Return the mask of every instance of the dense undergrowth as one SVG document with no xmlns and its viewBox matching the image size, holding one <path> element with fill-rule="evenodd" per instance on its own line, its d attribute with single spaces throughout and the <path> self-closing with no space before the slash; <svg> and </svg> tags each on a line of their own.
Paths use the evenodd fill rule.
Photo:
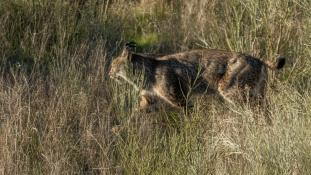
<svg viewBox="0 0 311 175">
<path fill-rule="evenodd" d="M 187 0 L 183 1 L 143 0 L 139 1 L 111 0 L 104 1 L 94 0 L 1 0 L 0 5 L 0 141 L 0 174 L 7 174 L 311 174 L 311 34 L 311 3 L 307 0 L 288 0 L 262 1 L 258 0 L 206 1 Z M 128 85 L 118 85 L 109 79 L 107 72 L 112 58 L 119 53 L 125 42 L 130 40 L 138 42 L 138 52 L 171 53 L 196 48 L 217 48 L 245 52 L 264 59 L 275 60 L 277 54 L 281 54 L 287 58 L 286 68 L 279 72 L 270 72 L 268 92 L 267 93 L 273 125 L 266 125 L 263 115 L 257 116 L 246 105 L 230 106 L 210 97 L 203 96 L 196 99 L 194 109 L 189 116 L 182 112 L 163 109 L 155 113 L 138 113 L 133 110 L 137 102 L 136 92 Z"/>
</svg>

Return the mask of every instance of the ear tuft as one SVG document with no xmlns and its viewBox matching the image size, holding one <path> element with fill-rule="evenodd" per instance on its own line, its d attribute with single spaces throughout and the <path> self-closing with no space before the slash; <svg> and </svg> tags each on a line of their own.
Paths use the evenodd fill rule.
<svg viewBox="0 0 311 175">
<path fill-rule="evenodd" d="M 131 41 L 127 43 L 126 42 L 125 47 L 129 50 L 136 49 L 136 45 L 137 45 L 135 42 Z"/>
</svg>

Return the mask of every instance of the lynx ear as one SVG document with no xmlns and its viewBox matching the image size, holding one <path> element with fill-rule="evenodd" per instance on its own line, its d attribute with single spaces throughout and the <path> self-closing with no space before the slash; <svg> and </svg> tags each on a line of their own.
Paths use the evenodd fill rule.
<svg viewBox="0 0 311 175">
<path fill-rule="evenodd" d="M 138 45 L 134 42 L 132 41 L 127 43 L 126 42 L 125 47 L 130 50 L 136 49 L 136 45 Z"/>
<path fill-rule="evenodd" d="M 125 44 L 125 48 L 123 49 L 122 56 L 127 58 L 127 59 L 131 60 L 132 56 L 132 52 L 135 52 L 136 47 L 136 43 L 132 41 L 130 42 L 129 42 Z"/>
</svg>

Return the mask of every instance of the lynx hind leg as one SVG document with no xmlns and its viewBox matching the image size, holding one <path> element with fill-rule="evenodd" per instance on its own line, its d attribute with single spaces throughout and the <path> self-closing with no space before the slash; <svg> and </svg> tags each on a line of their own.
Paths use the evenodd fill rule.
<svg viewBox="0 0 311 175">
<path fill-rule="evenodd" d="M 257 85 L 258 89 L 259 89 L 257 96 L 255 96 L 253 97 L 251 106 L 253 110 L 256 114 L 259 114 L 264 115 L 265 119 L 265 121 L 268 125 L 272 125 L 273 124 L 270 111 L 269 110 L 269 103 L 267 98 L 266 97 L 266 79 L 265 81 Z"/>
<path fill-rule="evenodd" d="M 233 79 L 229 81 L 224 81 L 219 84 L 218 91 L 219 95 L 223 98 L 224 101 L 230 103 L 228 104 L 234 105 L 237 101 L 241 101 L 240 100 L 242 95 L 240 89 L 236 83 L 237 82 L 231 82 L 236 80 Z"/>
<path fill-rule="evenodd" d="M 218 85 L 218 89 L 217 89 L 220 96 L 226 101 L 231 104 L 235 104 L 236 100 L 240 98 L 242 94 L 241 93 L 244 85 L 241 83 L 240 74 L 245 69 L 245 60 L 238 57 L 239 58 L 233 58 L 229 61 L 228 65 L 228 69 L 222 80 L 221 79 Z"/>
<path fill-rule="evenodd" d="M 251 90 L 249 94 L 250 104 L 251 107 L 254 113 L 260 115 L 258 114 L 264 115 L 266 123 L 270 125 L 272 125 L 272 120 L 270 116 L 271 116 L 269 109 L 269 105 L 268 100 L 266 97 L 267 79 L 268 78 L 266 68 L 263 66 L 262 65 L 261 71 L 259 75 L 258 80 L 256 84 Z"/>
<path fill-rule="evenodd" d="M 219 84 L 218 91 L 219 95 L 227 102 L 230 104 L 234 105 L 239 104 L 246 104 L 252 106 L 254 106 L 256 100 L 256 105 L 262 99 L 261 97 L 261 93 L 259 93 L 257 89 L 254 89 L 254 87 L 245 83 L 243 80 L 243 77 L 235 77 L 228 81 L 224 81 Z M 255 90 L 257 94 L 253 95 Z"/>
</svg>

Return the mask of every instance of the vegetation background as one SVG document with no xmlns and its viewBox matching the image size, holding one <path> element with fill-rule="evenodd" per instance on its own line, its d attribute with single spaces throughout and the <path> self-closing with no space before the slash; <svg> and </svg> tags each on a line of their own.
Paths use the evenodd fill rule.
<svg viewBox="0 0 311 175">
<path fill-rule="evenodd" d="M 272 1 L 248 0 L 122 0 L 0 0 L 0 7 L 0 174 L 270 174 L 311 174 L 311 0 L 276 0 Z M 268 96 L 273 123 L 270 127 L 264 121 L 264 115 L 254 115 L 247 105 L 229 106 L 209 97 L 202 97 L 196 100 L 194 109 L 189 116 L 182 112 L 165 110 L 150 114 L 138 113 L 132 110 L 137 100 L 135 93 L 128 85 L 118 86 L 109 79 L 107 72 L 112 58 L 118 54 L 126 41 L 137 41 L 139 52 L 172 53 L 193 48 L 217 48 L 245 52 L 263 59 L 275 60 L 276 54 L 281 54 L 288 59 L 286 67 L 280 72 L 270 73 Z"/>
</svg>

